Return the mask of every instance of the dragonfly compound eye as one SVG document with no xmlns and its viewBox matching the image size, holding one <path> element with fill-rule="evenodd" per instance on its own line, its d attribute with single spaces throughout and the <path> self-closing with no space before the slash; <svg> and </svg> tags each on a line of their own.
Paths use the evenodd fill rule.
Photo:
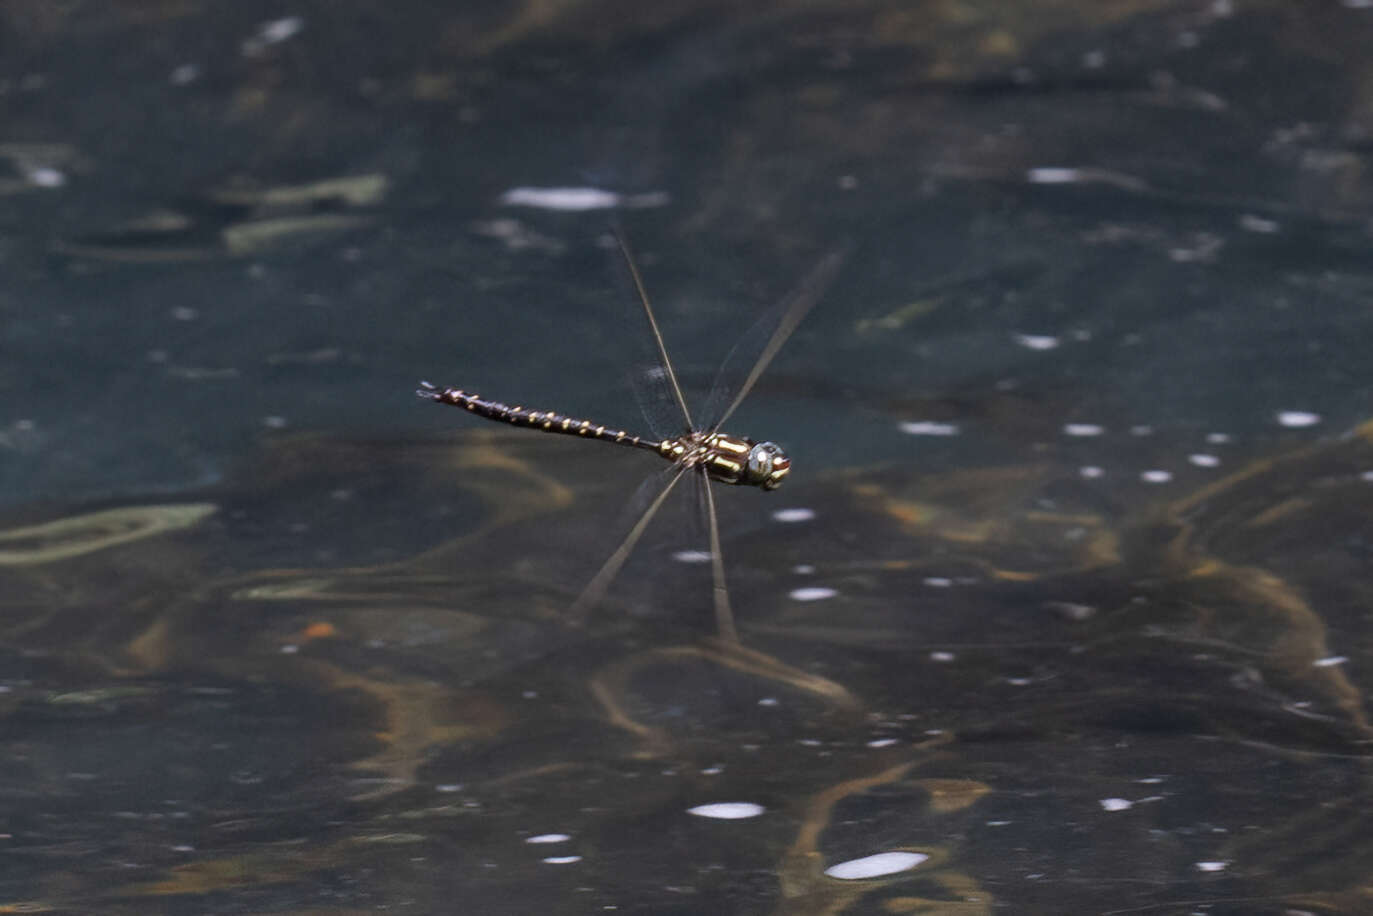
<svg viewBox="0 0 1373 916">
<path fill-rule="evenodd" d="M 790 469 L 790 461 L 780 446 L 770 442 L 764 442 L 753 446 L 748 455 L 747 462 L 747 482 L 760 486 L 767 491 L 779 487 Z"/>
</svg>

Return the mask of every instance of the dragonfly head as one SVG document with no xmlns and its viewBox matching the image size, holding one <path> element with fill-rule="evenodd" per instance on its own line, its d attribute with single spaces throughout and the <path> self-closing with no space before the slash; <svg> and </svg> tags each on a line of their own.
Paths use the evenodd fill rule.
<svg viewBox="0 0 1373 916">
<path fill-rule="evenodd" d="M 746 458 L 745 482 L 760 487 L 765 490 L 773 490 L 780 486 L 790 469 L 790 460 L 780 446 L 770 442 L 762 442 L 752 446 Z"/>
</svg>

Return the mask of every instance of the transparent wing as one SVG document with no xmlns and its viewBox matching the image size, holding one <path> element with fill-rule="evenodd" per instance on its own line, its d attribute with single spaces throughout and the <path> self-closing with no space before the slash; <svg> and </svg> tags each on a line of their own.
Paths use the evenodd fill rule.
<svg viewBox="0 0 1373 916">
<path fill-rule="evenodd" d="M 709 534 L 713 585 L 713 599 L 718 635 L 725 644 L 736 646 L 740 644 L 731 606 L 725 577 L 718 522 L 712 488 L 708 479 L 704 479 L 703 486 Z"/>
<path fill-rule="evenodd" d="M 661 366 L 655 362 L 640 361 L 632 365 L 629 376 L 630 386 L 641 414 L 644 427 L 657 439 L 672 438 L 683 434 L 683 419 L 680 411 L 673 399 Z"/>
<path fill-rule="evenodd" d="M 690 522 L 674 522 L 673 537 L 683 548 L 673 554 L 674 559 L 691 566 L 708 560 L 711 566 L 713 603 L 718 637 L 724 645 L 739 645 L 739 640 L 726 583 L 718 518 L 711 484 L 702 468 L 674 465 L 644 481 L 626 506 L 619 529 L 629 532 L 569 609 L 569 623 L 579 626 L 595 606 L 600 603 L 636 550 L 651 522 L 665 504 L 674 487 L 685 478 L 697 506 Z"/>
<path fill-rule="evenodd" d="M 630 501 L 628 511 L 635 520 L 627 535 L 569 608 L 568 619 L 570 624 L 577 625 L 583 623 L 589 611 L 600 602 L 673 488 L 690 469 L 685 465 L 674 464 L 664 471 L 655 474 L 642 483 Z"/>
<path fill-rule="evenodd" d="M 706 430 L 715 431 L 729 418 L 750 391 L 778 351 L 833 281 L 848 255 L 850 249 L 846 247 L 829 252 L 806 275 L 793 291 L 766 312 L 738 342 L 722 364 L 705 405 L 703 416 Z"/>
<path fill-rule="evenodd" d="M 640 317 L 633 319 L 636 324 L 641 321 L 646 327 L 646 333 L 641 337 L 638 356 L 631 370 L 631 385 L 649 428 L 659 438 L 678 436 L 693 429 L 691 416 L 665 345 L 663 337 L 629 244 L 619 224 L 614 222 L 612 229 L 615 245 L 616 276 L 630 310 Z"/>
</svg>

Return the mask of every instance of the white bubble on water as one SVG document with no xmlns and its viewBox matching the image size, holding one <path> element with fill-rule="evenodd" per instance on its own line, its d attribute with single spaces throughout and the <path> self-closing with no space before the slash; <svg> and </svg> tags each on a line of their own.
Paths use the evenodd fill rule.
<svg viewBox="0 0 1373 916">
<path fill-rule="evenodd" d="M 893 874 L 911 869 L 928 860 L 929 856 L 920 853 L 906 852 L 885 852 L 842 862 L 825 869 L 825 876 L 842 880 L 857 880 Z"/>
<path fill-rule="evenodd" d="M 688 809 L 687 813 L 704 818 L 729 820 L 753 818 L 762 815 L 766 809 L 759 804 L 744 802 L 722 802 L 701 805 Z"/>
<path fill-rule="evenodd" d="M 1305 411 L 1289 410 L 1276 413 L 1276 420 L 1279 425 L 1289 428 L 1303 428 L 1313 426 L 1321 422 L 1321 416 L 1317 413 Z"/>
</svg>

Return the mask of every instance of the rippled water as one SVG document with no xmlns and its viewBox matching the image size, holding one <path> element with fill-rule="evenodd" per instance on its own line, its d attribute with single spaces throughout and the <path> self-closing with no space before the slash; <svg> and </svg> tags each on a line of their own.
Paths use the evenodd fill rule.
<svg viewBox="0 0 1373 916">
<path fill-rule="evenodd" d="M 21 1 L 0 10 L 9 66 L 0 77 L 4 360 L 0 362 L 0 586 L 6 869 L 0 908 L 36 912 L 1250 913 L 1364 913 L 1368 908 L 1366 645 L 1373 469 L 1368 76 L 1373 13 L 1357 4 L 921 5 L 471 9 L 334 3 L 286 9 L 129 4 L 82 12 Z M 419 377 L 635 430 L 643 423 L 625 377 L 640 347 L 603 245 L 613 211 L 633 240 L 684 382 L 700 395 L 735 339 L 823 253 L 851 244 L 850 262 L 729 426 L 786 445 L 797 468 L 779 493 L 717 492 L 742 648 L 713 638 L 708 555 L 687 502 L 670 506 L 585 626 L 569 625 L 566 608 L 618 540 L 620 507 L 655 465 L 651 456 L 494 427 L 414 400 Z"/>
</svg>

